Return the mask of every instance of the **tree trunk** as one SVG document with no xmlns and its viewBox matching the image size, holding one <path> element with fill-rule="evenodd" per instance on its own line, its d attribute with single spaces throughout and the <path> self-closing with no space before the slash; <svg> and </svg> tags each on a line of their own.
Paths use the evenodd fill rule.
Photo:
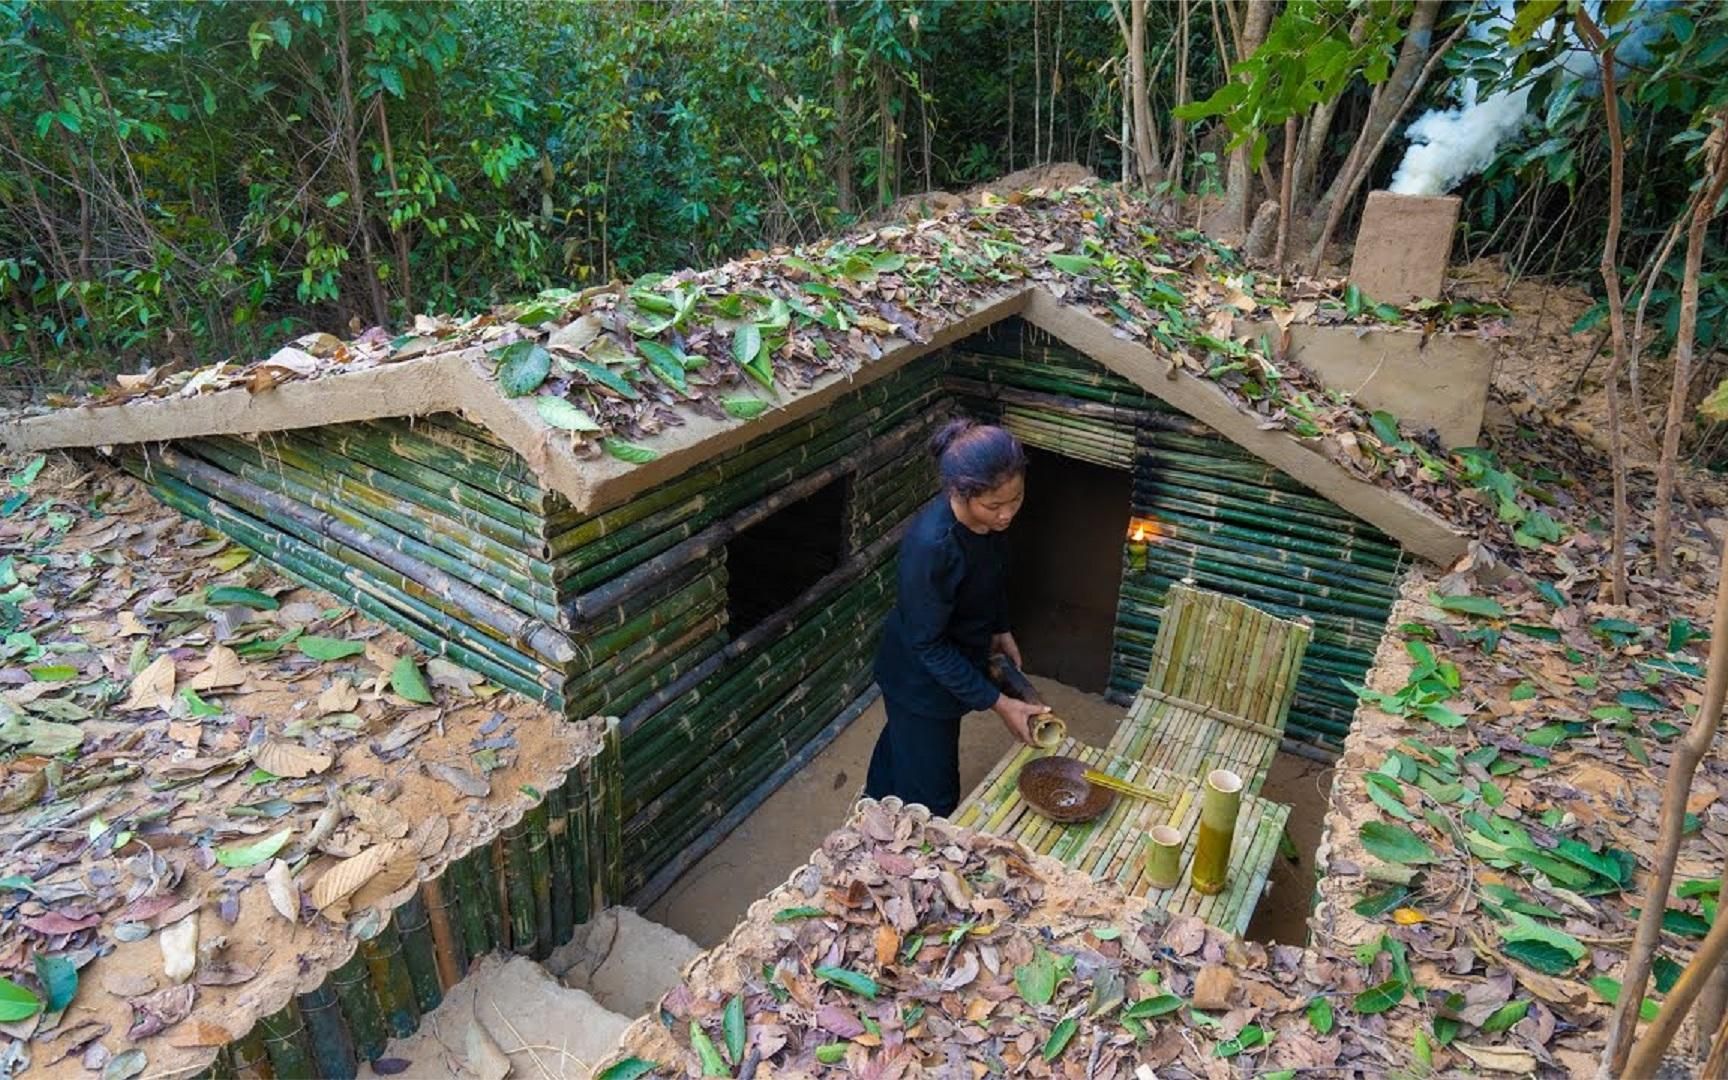
<svg viewBox="0 0 1728 1080">
<path fill-rule="evenodd" d="M 1629 357 L 1623 298 L 1618 270 L 1618 249 L 1623 213 L 1624 140 L 1621 129 L 1615 73 L 1615 48 L 1604 39 L 1589 15 L 1579 12 L 1579 32 L 1598 52 L 1603 78 L 1603 101 L 1610 148 L 1610 185 L 1607 231 L 1599 267 L 1608 300 L 1613 353 L 1607 381 L 1611 447 L 1612 521 L 1610 602 L 1619 606 L 1627 603 L 1626 549 L 1628 516 L 1624 434 L 1620 408 L 1619 379 Z"/>
<path fill-rule="evenodd" d="M 1357 160 L 1357 168 L 1339 173 L 1324 195 L 1314 206 L 1313 220 L 1327 219 L 1336 204 L 1347 203 L 1354 194 L 1359 182 L 1353 173 L 1365 174 L 1372 169 L 1375 155 L 1363 155 L 1355 152 L 1379 144 L 1401 116 L 1413 96 L 1419 93 L 1427 71 L 1425 64 L 1432 51 L 1432 35 L 1440 7 L 1440 0 L 1417 0 L 1394 68 L 1375 99 L 1357 136 L 1353 153 Z"/>
<path fill-rule="evenodd" d="M 392 223 L 390 228 L 395 244 L 398 274 L 400 281 L 399 291 L 405 314 L 412 315 L 414 310 L 409 254 L 409 244 L 405 226 Z M 392 139 L 389 126 L 387 104 L 381 97 L 378 103 L 379 126 L 388 181 L 393 192 L 401 192 L 394 165 Z M 401 198 L 399 193 L 392 198 Z"/>
<path fill-rule="evenodd" d="M 1128 19 L 1124 20 L 1119 2 L 1112 0 L 1112 9 L 1125 44 L 1129 65 L 1129 77 L 1126 91 L 1131 101 L 1133 150 L 1138 181 L 1147 190 L 1163 179 L 1158 133 L 1152 122 L 1149 101 L 1148 79 L 1145 64 L 1146 0 L 1129 0 L 1130 8 Z"/>
<path fill-rule="evenodd" d="M 888 73 L 885 65 L 877 63 L 878 148 L 877 189 L 877 209 L 887 206 L 893 199 L 894 181 L 893 172 L 897 156 L 893 132 L 892 99 Z"/>
<path fill-rule="evenodd" d="M 1254 176 L 1250 166 L 1248 146 L 1243 145 L 1231 151 L 1228 163 L 1225 197 L 1219 220 L 1227 230 L 1238 233 L 1245 229 Z M 1236 63 L 1244 61 L 1256 51 L 1265 38 L 1270 24 L 1273 6 L 1271 0 L 1245 0 L 1247 7 L 1237 48 Z M 1234 74 L 1235 63 L 1229 66 Z"/>
<path fill-rule="evenodd" d="M 1179 19 L 1177 63 L 1174 107 L 1178 109 L 1188 104 L 1189 98 L 1190 14 L 1193 0 L 1181 0 L 1181 13 Z M 1182 184 L 1187 128 L 1183 121 L 1172 119 L 1172 148 L 1166 175 L 1174 181 L 1174 185 L 1179 191 Z"/>
<path fill-rule="evenodd" d="M 1034 108 L 1033 125 L 1034 142 L 1032 163 L 1034 167 L 1044 162 L 1041 144 L 1042 126 L 1042 39 L 1040 21 L 1040 6 L 1037 0 L 1031 0 L 1033 24 L 1034 56 L 1033 104 Z"/>
<path fill-rule="evenodd" d="M 365 199 L 365 186 L 361 176 L 359 139 L 355 118 L 357 109 L 351 79 L 347 6 L 338 3 L 339 30 L 337 44 L 341 98 L 340 107 L 344 141 L 344 163 L 348 179 L 350 200 L 354 207 L 354 216 L 362 247 L 364 265 L 362 269 L 368 289 L 374 320 L 378 326 L 388 325 L 388 303 L 376 270 L 377 262 Z"/>
<path fill-rule="evenodd" d="M 1293 193 L 1294 202 L 1305 206 L 1313 199 L 1319 164 L 1323 156 L 1332 123 L 1344 95 L 1341 94 L 1314 107 L 1305 124 L 1298 153 Z M 1366 35 L 1368 23 L 1366 15 L 1359 15 L 1352 24 L 1350 39 L 1353 47 L 1359 46 Z"/>
<path fill-rule="evenodd" d="M 1298 123 L 1295 117 L 1291 115 L 1285 122 L 1280 182 L 1279 217 L 1274 262 L 1280 275 L 1284 273 L 1293 206 L 1294 159 L 1297 153 Z"/>
<path fill-rule="evenodd" d="M 1656 549 L 1658 572 L 1665 575 L 1672 571 L 1672 505 L 1680 437 L 1686 415 L 1697 324 L 1701 266 L 1706 235 L 1724 186 L 1728 184 L 1728 156 L 1724 152 L 1728 132 L 1722 125 L 1728 114 L 1720 113 L 1706 149 L 1705 192 L 1695 207 L 1689 233 L 1674 357 L 1671 388 L 1658 471 L 1653 543 Z"/>
<path fill-rule="evenodd" d="M 843 213 L 852 214 L 857 207 L 853 184 L 853 162 L 851 144 L 850 105 L 849 82 L 842 24 L 839 17 L 838 0 L 827 0 L 828 24 L 831 36 L 830 49 L 830 71 L 833 88 L 835 120 L 835 144 L 833 148 L 833 162 L 838 208 Z"/>
</svg>

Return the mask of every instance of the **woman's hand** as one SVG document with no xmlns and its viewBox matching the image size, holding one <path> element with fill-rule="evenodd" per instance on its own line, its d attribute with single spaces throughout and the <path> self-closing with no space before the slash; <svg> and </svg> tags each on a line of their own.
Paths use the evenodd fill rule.
<svg viewBox="0 0 1728 1080">
<path fill-rule="evenodd" d="M 1019 669 L 1024 673 L 1025 669 L 1019 647 L 1011 631 L 992 635 L 990 646 L 991 652 L 1005 656 Z"/>
<path fill-rule="evenodd" d="M 1018 741 L 1026 745 L 1034 745 L 1031 733 L 1032 721 L 1037 717 L 1050 711 L 1048 706 L 1031 704 L 1001 694 L 991 708 L 1002 720 L 1005 726 Z"/>
</svg>

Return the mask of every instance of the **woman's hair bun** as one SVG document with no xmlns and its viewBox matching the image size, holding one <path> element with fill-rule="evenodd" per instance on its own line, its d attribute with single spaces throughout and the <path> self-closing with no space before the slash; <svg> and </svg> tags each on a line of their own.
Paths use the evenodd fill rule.
<svg viewBox="0 0 1728 1080">
<path fill-rule="evenodd" d="M 950 418 L 939 426 L 930 439 L 930 453 L 939 461 L 961 436 L 980 425 L 968 417 L 960 416 Z"/>
</svg>

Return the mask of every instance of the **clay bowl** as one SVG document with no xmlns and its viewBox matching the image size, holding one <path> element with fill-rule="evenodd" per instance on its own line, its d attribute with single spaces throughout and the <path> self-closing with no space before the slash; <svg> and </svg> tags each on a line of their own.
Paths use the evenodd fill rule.
<svg viewBox="0 0 1728 1080">
<path fill-rule="evenodd" d="M 1114 795 L 1110 790 L 1090 784 L 1084 779 L 1085 763 L 1074 758 L 1054 755 L 1035 759 L 1022 766 L 1017 779 L 1018 789 L 1023 799 L 1038 813 L 1053 821 L 1066 824 L 1089 821 L 1104 813 L 1113 802 Z"/>
</svg>

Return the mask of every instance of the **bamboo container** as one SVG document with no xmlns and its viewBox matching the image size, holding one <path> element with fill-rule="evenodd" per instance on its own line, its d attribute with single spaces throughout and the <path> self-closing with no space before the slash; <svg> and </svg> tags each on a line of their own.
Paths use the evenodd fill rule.
<svg viewBox="0 0 1728 1080">
<path fill-rule="evenodd" d="M 289 1003 L 276 1013 L 260 1019 L 258 1025 L 264 1050 L 268 1057 L 274 1075 L 285 1078 L 309 1077 L 317 1075 L 310 1037 L 300 1011 L 294 1000 L 290 999 Z"/>
<path fill-rule="evenodd" d="M 432 943 L 432 951 L 438 988 L 441 996 L 455 986 L 466 972 L 468 964 L 466 943 L 461 933 L 457 899 L 453 890 L 447 886 L 448 873 L 423 880 L 419 897 Z M 426 1004 L 426 995 L 422 993 L 422 1010 L 428 1011 L 438 1003 Z"/>
<path fill-rule="evenodd" d="M 388 1041 L 389 1035 L 378 1000 L 373 994 L 366 959 L 357 947 L 349 960 L 331 974 L 330 980 L 340 1007 L 340 1017 L 352 1038 L 356 1056 L 370 1061 L 381 1055 Z"/>
<path fill-rule="evenodd" d="M 1033 744 L 1040 749 L 1052 750 L 1067 737 L 1066 723 L 1061 719 L 1049 713 L 1034 719 L 1031 732 Z"/>
<path fill-rule="evenodd" d="M 1206 775 L 1202 791 L 1202 804 L 1191 874 L 1193 888 L 1204 895 L 1215 895 L 1223 890 L 1227 881 L 1231 847 L 1240 805 L 1243 782 L 1236 774 L 1224 769 L 1214 769 Z"/>
<path fill-rule="evenodd" d="M 381 1020 L 390 1034 L 399 1037 L 409 1035 L 418 1027 L 420 1015 L 415 990 L 394 918 L 386 920 L 374 936 L 359 940 L 359 952 L 365 963 L 372 997 L 376 1003 Z"/>
<path fill-rule="evenodd" d="M 1166 890 L 1179 884 L 1184 838 L 1178 830 L 1168 825 L 1154 827 L 1149 834 L 1150 846 L 1146 871 L 1147 879 L 1153 889 Z"/>
</svg>

